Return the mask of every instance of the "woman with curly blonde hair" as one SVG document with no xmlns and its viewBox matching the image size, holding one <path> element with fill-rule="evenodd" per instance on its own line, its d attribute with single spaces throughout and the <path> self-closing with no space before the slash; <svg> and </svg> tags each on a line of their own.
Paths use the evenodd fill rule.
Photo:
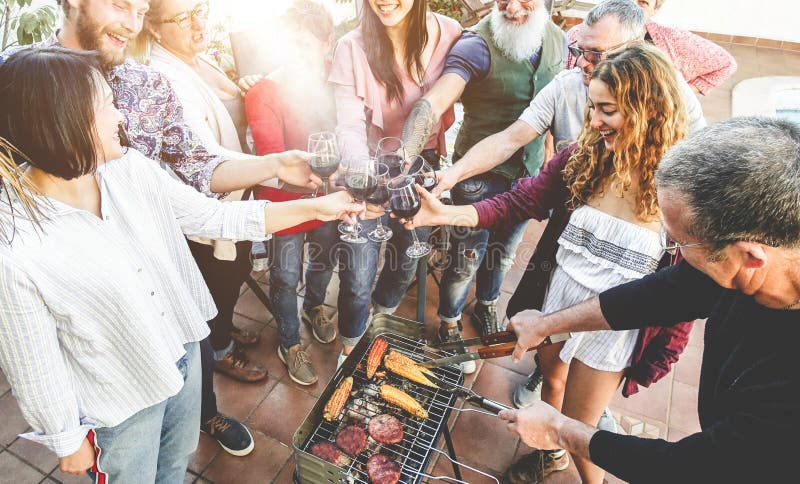
<svg viewBox="0 0 800 484">
<path fill-rule="evenodd" d="M 414 225 L 448 224 L 503 230 L 525 219 L 549 220 L 527 270 L 509 304 L 507 315 L 512 316 L 526 309 L 539 309 L 548 314 L 584 301 L 611 287 L 639 278 L 670 262 L 660 238 L 661 221 L 654 180 L 655 169 L 664 153 L 687 133 L 687 118 L 673 65 L 655 47 L 638 44 L 601 62 L 591 75 L 584 126 L 577 143 L 558 153 L 536 178 L 520 180 L 515 189 L 471 206 L 445 206 L 422 189 L 423 208 L 414 218 Z M 543 375 L 542 399 L 571 417 L 595 426 L 624 378 L 623 396 L 635 393 L 638 385 L 647 386 L 667 374 L 688 340 L 689 322 L 671 327 L 620 332 L 602 331 L 572 334 L 568 339 L 538 350 L 539 366 Z M 567 468 L 568 458 L 564 450 L 540 451 L 524 457 L 508 471 L 510 482 L 537 482 L 549 473 Z M 602 483 L 604 471 L 587 460 L 574 459 L 583 483 Z"/>
</svg>

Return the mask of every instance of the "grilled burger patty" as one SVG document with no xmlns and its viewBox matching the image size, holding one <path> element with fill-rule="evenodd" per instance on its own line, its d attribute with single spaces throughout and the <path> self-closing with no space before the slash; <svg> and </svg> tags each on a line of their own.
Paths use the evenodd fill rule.
<svg viewBox="0 0 800 484">
<path fill-rule="evenodd" d="M 348 425 L 339 432 L 336 438 L 336 445 L 351 457 L 355 457 L 366 449 L 368 439 L 367 434 L 363 428 L 357 425 Z"/>
<path fill-rule="evenodd" d="M 369 458 L 366 465 L 369 478 L 371 483 L 376 484 L 395 484 L 399 481 L 401 473 L 399 464 L 388 456 L 384 454 L 378 453 Z"/>
<path fill-rule="evenodd" d="M 345 456 L 342 453 L 335 445 L 330 442 L 324 441 L 325 442 L 320 442 L 313 445 L 310 450 L 312 454 L 337 466 L 345 466 L 349 464 L 349 459 Z"/>
<path fill-rule="evenodd" d="M 370 436 L 377 442 L 384 445 L 395 444 L 401 442 L 403 438 L 403 430 L 401 422 L 394 416 L 387 414 L 380 414 L 370 419 L 368 430 Z"/>
</svg>

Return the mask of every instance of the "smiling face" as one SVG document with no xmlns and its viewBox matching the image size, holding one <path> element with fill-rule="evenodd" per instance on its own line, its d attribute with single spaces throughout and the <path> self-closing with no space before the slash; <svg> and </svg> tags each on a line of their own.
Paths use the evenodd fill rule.
<svg viewBox="0 0 800 484">
<path fill-rule="evenodd" d="M 137 36 L 142 29 L 144 16 L 149 6 L 149 0 L 81 0 L 72 0 L 77 3 L 70 12 L 69 18 L 65 21 L 75 30 L 81 49 L 99 51 L 102 63 L 107 66 L 113 66 L 122 63 L 125 57 L 125 51 L 129 42 Z"/>
<path fill-rule="evenodd" d="M 119 126 L 123 121 L 123 117 L 114 104 L 113 92 L 107 82 L 98 74 L 94 78 L 96 89 L 94 104 L 94 126 L 96 155 L 97 163 L 100 164 L 121 157 L 124 152 L 120 143 Z"/>
<path fill-rule="evenodd" d="M 165 0 L 161 6 L 162 18 L 156 20 L 153 26 L 148 19 L 148 27 L 164 48 L 181 58 L 191 58 L 207 49 L 206 25 L 207 15 L 207 0 Z M 184 27 L 175 22 L 163 22 L 172 19 L 183 20 Z"/>
<path fill-rule="evenodd" d="M 385 27 L 395 27 L 403 23 L 408 17 L 414 6 L 416 0 L 368 0 L 370 8 Z"/>
<path fill-rule="evenodd" d="M 624 128 L 625 118 L 619 109 L 617 101 L 610 91 L 605 83 L 597 79 L 590 81 L 588 92 L 590 124 L 591 128 L 599 131 L 604 141 L 606 149 L 610 151 L 614 151 L 616 142 L 622 129 Z"/>
<path fill-rule="evenodd" d="M 498 10 L 503 13 L 502 17 L 507 23 L 515 25 L 521 25 L 527 22 L 536 9 L 544 9 L 544 4 L 539 0 L 530 0 L 526 1 L 514 0 L 498 0 L 496 4 Z"/>
</svg>

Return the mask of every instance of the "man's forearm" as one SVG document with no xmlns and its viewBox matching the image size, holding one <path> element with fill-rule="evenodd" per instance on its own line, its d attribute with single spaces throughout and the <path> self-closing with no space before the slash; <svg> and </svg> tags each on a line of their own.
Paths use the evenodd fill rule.
<svg viewBox="0 0 800 484">
<path fill-rule="evenodd" d="M 591 439 L 598 430 L 579 421 L 563 416 L 556 430 L 558 435 L 559 447 L 565 449 L 573 455 L 587 459 L 590 459 L 589 446 Z"/>
<path fill-rule="evenodd" d="M 517 121 L 503 131 L 494 134 L 485 138 L 473 146 L 453 167 L 458 170 L 460 181 L 488 171 L 509 159 L 515 152 L 528 143 L 538 138 L 538 134 L 524 122 Z"/>
<path fill-rule="evenodd" d="M 545 331 L 548 335 L 572 332 L 576 332 L 606 330 L 612 329 L 606 320 L 603 314 L 600 306 L 599 297 L 596 296 L 586 301 L 557 312 L 546 315 L 543 320 Z"/>
<path fill-rule="evenodd" d="M 211 180 L 211 191 L 215 193 L 220 193 L 229 192 L 250 187 L 277 176 L 278 162 L 274 155 L 265 155 L 265 156 L 242 159 L 233 159 L 227 160 L 217 166 L 212 175 Z"/>
</svg>

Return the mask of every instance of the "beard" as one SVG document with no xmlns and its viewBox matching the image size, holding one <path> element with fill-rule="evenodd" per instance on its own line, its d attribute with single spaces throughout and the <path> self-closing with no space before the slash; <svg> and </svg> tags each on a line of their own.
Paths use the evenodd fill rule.
<svg viewBox="0 0 800 484">
<path fill-rule="evenodd" d="M 513 17 L 506 12 L 501 10 L 495 5 L 491 13 L 490 21 L 492 28 L 492 37 L 497 47 L 502 51 L 505 56 L 514 61 L 519 62 L 530 58 L 541 46 L 545 27 L 548 20 L 548 15 L 545 8 L 537 8 L 533 12 L 525 11 L 515 17 L 523 16 L 527 17 L 526 21 L 519 25 L 511 23 L 508 19 Z"/>
<path fill-rule="evenodd" d="M 125 50 L 116 50 L 112 48 L 102 48 L 103 43 L 101 39 L 108 33 L 111 33 L 128 39 L 128 35 L 120 32 L 109 31 L 99 26 L 90 13 L 88 2 L 81 2 L 76 23 L 76 31 L 81 47 L 85 50 L 89 50 L 96 51 L 99 55 L 100 61 L 104 71 L 122 63 L 125 58 Z"/>
</svg>

